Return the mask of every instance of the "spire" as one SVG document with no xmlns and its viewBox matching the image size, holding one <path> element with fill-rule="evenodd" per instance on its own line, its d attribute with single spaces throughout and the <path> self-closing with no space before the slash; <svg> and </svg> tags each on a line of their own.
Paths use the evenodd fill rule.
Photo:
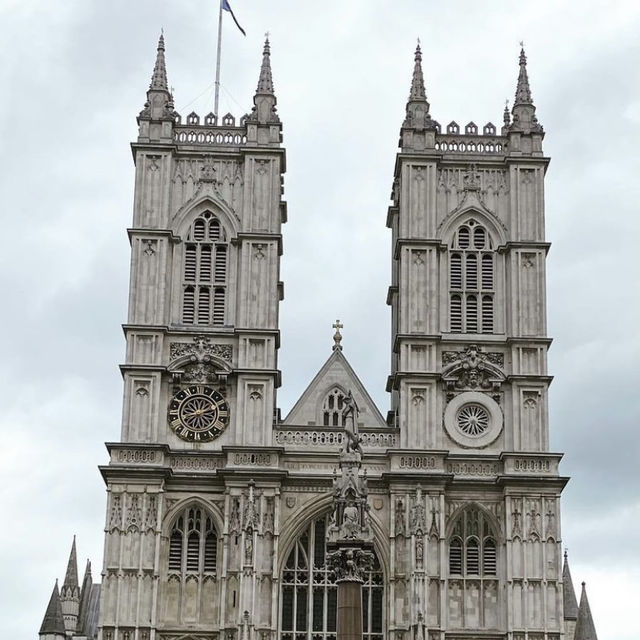
<svg viewBox="0 0 640 640">
<path fill-rule="evenodd" d="M 414 55 L 414 68 L 410 92 L 409 101 L 418 100 L 422 100 L 426 101 L 426 96 L 423 73 L 422 66 L 422 55 L 419 40 Z"/>
<path fill-rule="evenodd" d="M 332 349 L 334 351 L 339 350 L 337 351 L 342 351 L 341 340 L 342 342 L 342 336 L 340 331 L 344 326 L 338 318 L 335 323 L 331 326 L 336 330 L 333 337 L 334 343 Z"/>
<path fill-rule="evenodd" d="M 151 90 L 163 90 L 168 91 L 168 87 L 165 58 L 165 48 L 163 32 L 161 32 L 158 43 L 156 60 L 152 76 L 150 87 Z"/>
<path fill-rule="evenodd" d="M 40 628 L 39 635 L 59 635 L 64 638 L 65 636 L 65 627 L 58 586 L 58 581 L 56 580 L 49 603 L 46 610 L 42 624 Z"/>
<path fill-rule="evenodd" d="M 578 606 L 569 567 L 567 551 L 565 550 L 564 554 L 563 575 L 563 598 L 564 620 L 576 620 L 578 616 Z"/>
<path fill-rule="evenodd" d="M 270 59 L 270 44 L 267 33 L 263 50 L 263 55 L 258 84 L 256 94 L 270 95 L 274 95 L 274 91 Z"/>
<path fill-rule="evenodd" d="M 509 126 L 509 132 L 529 134 L 534 133 L 544 134 L 542 126 L 539 123 L 535 114 L 536 109 L 533 103 L 526 66 L 527 62 L 523 43 L 521 43 L 521 48 L 519 60 L 519 72 L 514 103 L 511 112 L 513 116 L 512 122 Z"/>
<path fill-rule="evenodd" d="M 521 48 L 519 60 L 519 75 L 518 79 L 514 105 L 515 106 L 523 104 L 533 104 L 529 83 L 526 64 L 527 64 L 527 60 L 524 49 L 523 43 L 521 43 Z"/>
<path fill-rule="evenodd" d="M 78 631 L 86 633 L 86 626 L 89 606 L 91 598 L 92 584 L 91 564 L 90 560 L 87 560 L 82 586 L 80 599 Z"/>
<path fill-rule="evenodd" d="M 574 640 L 597 640 L 597 636 L 590 609 L 586 593 L 585 582 L 582 582 L 582 590 L 575 632 Z"/>
<path fill-rule="evenodd" d="M 63 589 L 67 587 L 79 587 L 78 578 L 76 546 L 76 538 L 74 534 L 72 546 L 63 585 Z"/>
<path fill-rule="evenodd" d="M 437 129 L 437 123 L 431 119 L 429 112 L 430 105 L 426 97 L 425 85 L 422 67 L 422 54 L 419 40 L 414 55 L 414 66 L 410 91 L 406 107 L 406 116 L 403 124 L 403 128 L 422 130 L 429 129 Z"/>
<path fill-rule="evenodd" d="M 268 124 L 281 123 L 276 111 L 276 105 L 277 101 L 274 92 L 270 58 L 270 44 L 267 32 L 264 45 L 262 61 L 257 89 L 253 99 L 254 105 L 249 120 L 261 124 Z"/>
</svg>

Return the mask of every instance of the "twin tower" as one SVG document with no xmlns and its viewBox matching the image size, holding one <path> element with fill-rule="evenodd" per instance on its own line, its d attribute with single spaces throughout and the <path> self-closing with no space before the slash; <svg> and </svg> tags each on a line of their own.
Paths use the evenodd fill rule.
<svg viewBox="0 0 640 640">
<path fill-rule="evenodd" d="M 110 463 L 101 468 L 108 492 L 102 585 L 78 586 L 74 547 L 62 598 L 56 586 L 39 636 L 45 640 L 69 637 L 108 640 L 335 640 L 336 582 L 325 551 L 332 503 L 332 481 L 344 435 L 346 399 L 351 393 L 357 407 L 375 559 L 363 583 L 363 636 L 369 640 L 584 640 L 595 636 L 586 598 L 579 608 L 561 547 L 560 494 L 568 479 L 559 475 L 560 454 L 549 452 L 546 302 L 545 281 L 544 177 L 549 161 L 542 151 L 544 132 L 536 116 L 522 50 L 515 100 L 499 129 L 492 123 L 443 126 L 432 118 L 425 91 L 419 47 L 397 153 L 387 225 L 391 230 L 392 274 L 387 300 L 392 312 L 390 409 L 384 418 L 344 356 L 338 322 L 332 353 L 284 420 L 277 409 L 280 281 L 283 224 L 288 216 L 282 193 L 286 160 L 266 41 L 252 112 L 237 120 L 231 115 L 178 115 L 167 82 L 164 41 L 161 36 L 147 102 L 138 117 L 139 136 L 132 146 L 136 167 L 129 308 L 126 335 L 123 423 L 120 442 L 108 443 Z"/>
</svg>

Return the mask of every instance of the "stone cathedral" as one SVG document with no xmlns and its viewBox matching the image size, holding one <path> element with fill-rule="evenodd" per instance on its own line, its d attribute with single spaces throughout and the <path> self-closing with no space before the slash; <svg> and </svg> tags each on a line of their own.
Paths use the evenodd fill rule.
<svg viewBox="0 0 640 640">
<path fill-rule="evenodd" d="M 595 640 L 596 634 L 585 591 L 577 602 L 561 540 L 560 495 L 568 479 L 559 473 L 560 454 L 549 451 L 548 392 L 545 268 L 544 176 L 550 159 L 543 154 L 544 133 L 531 96 L 524 50 L 520 54 L 515 99 L 500 128 L 491 123 L 442 126 L 430 116 L 418 46 L 396 159 L 386 223 L 391 231 L 392 268 L 387 300 L 392 313 L 390 407 L 386 416 L 378 409 L 344 355 L 338 320 L 330 356 L 285 418 L 277 408 L 279 327 L 283 225 L 288 215 L 282 189 L 286 163 L 282 123 L 277 113 L 268 39 L 265 44 L 253 109 L 242 117 L 176 113 L 167 79 L 164 41 L 161 36 L 146 104 L 138 116 L 139 134 L 132 146 L 135 165 L 129 316 L 126 325 L 123 419 L 120 442 L 107 443 L 111 461 L 100 469 L 108 488 L 102 585 L 92 584 L 90 565 L 79 584 L 75 540 L 62 587 L 55 586 L 39 633 L 42 640 L 336 640 L 336 580 L 326 557 L 333 485 L 344 433 L 346 407 L 355 405 L 374 556 L 363 583 L 363 636 L 368 640 Z"/>
</svg>

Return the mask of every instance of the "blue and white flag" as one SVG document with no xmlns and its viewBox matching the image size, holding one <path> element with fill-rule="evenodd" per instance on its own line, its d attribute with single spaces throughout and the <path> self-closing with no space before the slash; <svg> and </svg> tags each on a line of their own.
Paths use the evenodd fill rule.
<svg viewBox="0 0 640 640">
<path fill-rule="evenodd" d="M 246 36 L 246 32 L 245 31 L 238 22 L 232 10 L 228 1 L 229 0 L 222 0 L 222 7 L 224 10 L 229 12 L 239 30 Z"/>
</svg>

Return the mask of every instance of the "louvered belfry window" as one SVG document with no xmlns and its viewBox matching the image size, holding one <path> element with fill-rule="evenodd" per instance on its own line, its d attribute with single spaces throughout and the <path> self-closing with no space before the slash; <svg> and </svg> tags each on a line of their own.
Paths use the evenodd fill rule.
<svg viewBox="0 0 640 640">
<path fill-rule="evenodd" d="M 491 238 L 484 227 L 473 219 L 460 226 L 454 235 L 449 254 L 449 319 L 450 331 L 454 333 L 493 333 L 494 329 L 495 265 L 495 252 L 492 247 Z"/>
<path fill-rule="evenodd" d="M 175 520 L 169 539 L 168 568 L 170 574 L 187 575 L 201 575 L 209 573 L 215 573 L 217 562 L 217 533 L 211 517 L 201 508 L 195 506 L 184 509 Z"/>
<path fill-rule="evenodd" d="M 227 282 L 228 276 L 228 244 L 224 230 L 216 216 L 209 211 L 204 211 L 193 223 L 186 238 L 184 248 L 184 261 L 182 293 L 182 323 L 187 324 L 221 326 L 225 324 Z"/>
<path fill-rule="evenodd" d="M 449 576 L 454 577 L 465 577 L 472 578 L 495 577 L 497 573 L 497 556 L 495 536 L 493 535 L 491 526 L 484 513 L 474 507 L 465 510 L 458 516 L 449 541 Z"/>
</svg>

